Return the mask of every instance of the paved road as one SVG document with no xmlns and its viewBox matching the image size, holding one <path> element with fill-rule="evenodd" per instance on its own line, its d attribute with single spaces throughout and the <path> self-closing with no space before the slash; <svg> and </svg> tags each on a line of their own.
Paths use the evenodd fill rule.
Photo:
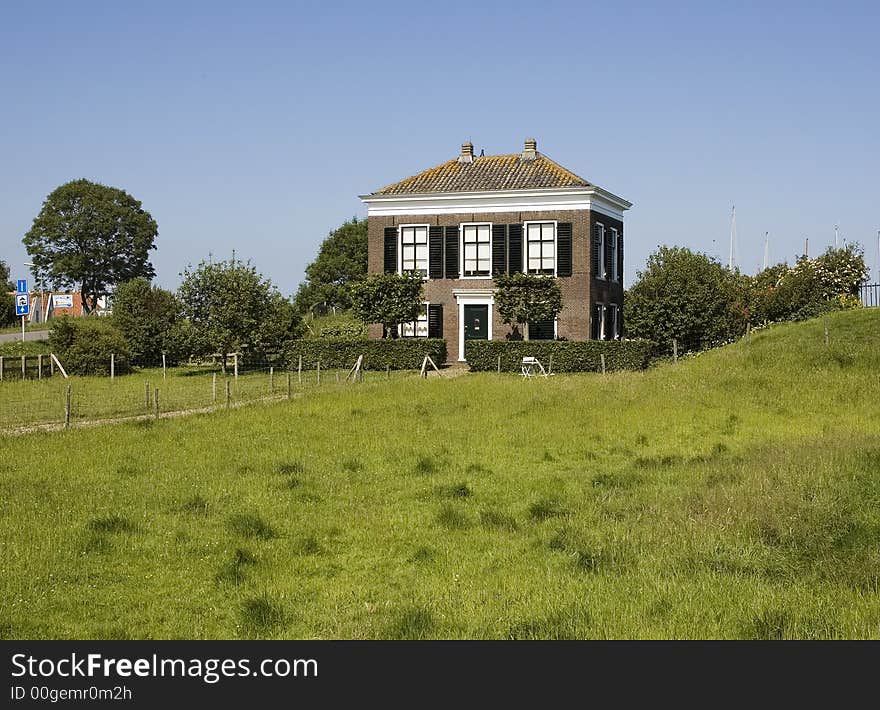
<svg viewBox="0 0 880 710">
<path fill-rule="evenodd" d="M 49 339 L 49 331 L 25 331 L 25 341 L 36 341 Z M 21 333 L 20 331 L 16 333 L 10 333 L 0 334 L 0 343 L 19 341 L 21 340 Z"/>
</svg>

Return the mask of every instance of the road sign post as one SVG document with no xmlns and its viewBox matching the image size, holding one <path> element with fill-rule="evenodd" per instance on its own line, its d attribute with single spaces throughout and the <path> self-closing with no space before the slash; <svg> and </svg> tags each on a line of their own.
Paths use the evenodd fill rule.
<svg viewBox="0 0 880 710">
<path fill-rule="evenodd" d="M 17 282 L 17 291 L 15 297 L 16 316 L 20 316 L 22 324 L 22 343 L 25 339 L 25 318 L 29 312 L 29 299 L 27 289 L 27 279 L 19 279 Z"/>
</svg>

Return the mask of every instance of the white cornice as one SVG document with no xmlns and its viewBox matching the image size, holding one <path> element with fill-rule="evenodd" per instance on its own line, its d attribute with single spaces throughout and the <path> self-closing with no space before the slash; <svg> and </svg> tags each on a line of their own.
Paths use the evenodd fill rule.
<svg viewBox="0 0 880 710">
<path fill-rule="evenodd" d="M 388 216 L 444 214 L 475 212 L 484 213 L 513 212 L 528 212 L 591 209 L 622 220 L 624 211 L 632 206 L 630 202 L 596 186 L 571 188 L 549 188 L 545 189 L 431 193 L 396 195 L 367 194 L 359 197 L 368 207 L 368 216 Z"/>
</svg>

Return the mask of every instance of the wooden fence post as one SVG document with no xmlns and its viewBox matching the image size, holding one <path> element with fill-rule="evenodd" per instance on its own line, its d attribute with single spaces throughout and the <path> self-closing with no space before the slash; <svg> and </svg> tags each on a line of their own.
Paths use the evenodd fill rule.
<svg viewBox="0 0 880 710">
<path fill-rule="evenodd" d="M 673 338 L 673 362 L 677 364 L 678 356 L 677 339 Z"/>
<path fill-rule="evenodd" d="M 552 371 L 553 361 L 553 357 L 552 353 L 549 357 L 548 369 L 547 370 L 548 374 L 553 372 Z"/>
<path fill-rule="evenodd" d="M 163 382 L 166 378 L 166 354 L 164 351 L 162 354 L 162 360 L 163 378 Z"/>
<path fill-rule="evenodd" d="M 321 368 L 321 363 L 319 359 L 317 362 L 317 384 L 321 385 L 320 384 Z"/>
<path fill-rule="evenodd" d="M 234 378 L 237 384 L 238 377 L 239 367 L 238 352 L 234 353 Z"/>
<path fill-rule="evenodd" d="M 390 380 L 390 365 L 386 365 L 386 379 L 389 380 Z"/>
<path fill-rule="evenodd" d="M 3 356 L 0 356 L 0 381 L 4 380 L 3 379 L 4 371 L 4 360 Z"/>
<path fill-rule="evenodd" d="M 217 383 L 217 374 L 215 371 L 212 376 L 212 402 L 216 402 L 217 396 L 216 381 Z"/>
<path fill-rule="evenodd" d="M 289 369 L 286 374 L 286 398 L 288 401 L 291 397 L 291 374 Z"/>
<path fill-rule="evenodd" d="M 22 355 L 21 358 L 21 369 L 22 379 L 26 379 L 26 355 Z"/>
<path fill-rule="evenodd" d="M 298 364 L 298 384 L 302 385 L 302 355 L 299 355 Z"/>
<path fill-rule="evenodd" d="M 497 373 L 500 374 L 501 372 L 501 355 L 498 355 L 497 360 Z"/>
<path fill-rule="evenodd" d="M 606 368 L 605 355 L 603 352 L 600 356 L 601 368 L 601 373 L 604 375 L 606 372 Z"/>
<path fill-rule="evenodd" d="M 50 376 L 54 377 L 54 363 L 51 357 L 49 358 L 50 372 Z M 0 358 L 0 365 L 2 365 L 2 358 Z M 2 366 L 0 366 L 0 370 L 2 370 Z M 0 377 L 1 380 L 3 378 L 1 377 Z"/>
<path fill-rule="evenodd" d="M 71 386 L 69 383 L 66 388 L 65 401 L 65 429 L 69 428 L 70 424 L 71 408 Z"/>
<path fill-rule="evenodd" d="M 269 386 L 270 394 L 274 394 L 274 367 L 270 366 L 269 373 Z"/>
<path fill-rule="evenodd" d="M 827 321 L 827 317 L 823 316 L 824 341 L 824 343 L 827 347 L 829 344 L 829 333 Z"/>
<path fill-rule="evenodd" d="M 227 377 L 226 382 L 226 403 L 225 405 L 228 410 L 231 405 L 231 388 L 229 379 Z"/>
<path fill-rule="evenodd" d="M 38 379 L 42 379 L 42 354 L 38 354 L 37 359 L 38 357 Z"/>
<path fill-rule="evenodd" d="M 115 378 L 115 354 L 111 352 L 110 361 L 110 378 L 112 382 Z"/>
<path fill-rule="evenodd" d="M 149 410 L 151 403 L 150 389 L 150 385 L 148 381 L 145 381 L 145 405 L 147 410 Z"/>
<path fill-rule="evenodd" d="M 159 390 L 160 389 L 156 388 L 154 394 L 155 419 L 158 420 L 159 418 L 160 407 L 159 400 Z"/>
</svg>

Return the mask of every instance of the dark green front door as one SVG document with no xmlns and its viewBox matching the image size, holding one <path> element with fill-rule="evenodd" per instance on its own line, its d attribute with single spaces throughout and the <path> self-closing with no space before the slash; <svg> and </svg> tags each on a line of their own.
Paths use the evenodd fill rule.
<svg viewBox="0 0 880 710">
<path fill-rule="evenodd" d="M 465 340 L 476 339 L 480 339 L 484 340 L 488 339 L 488 319 L 489 305 L 464 305 L 464 336 Z"/>
</svg>

